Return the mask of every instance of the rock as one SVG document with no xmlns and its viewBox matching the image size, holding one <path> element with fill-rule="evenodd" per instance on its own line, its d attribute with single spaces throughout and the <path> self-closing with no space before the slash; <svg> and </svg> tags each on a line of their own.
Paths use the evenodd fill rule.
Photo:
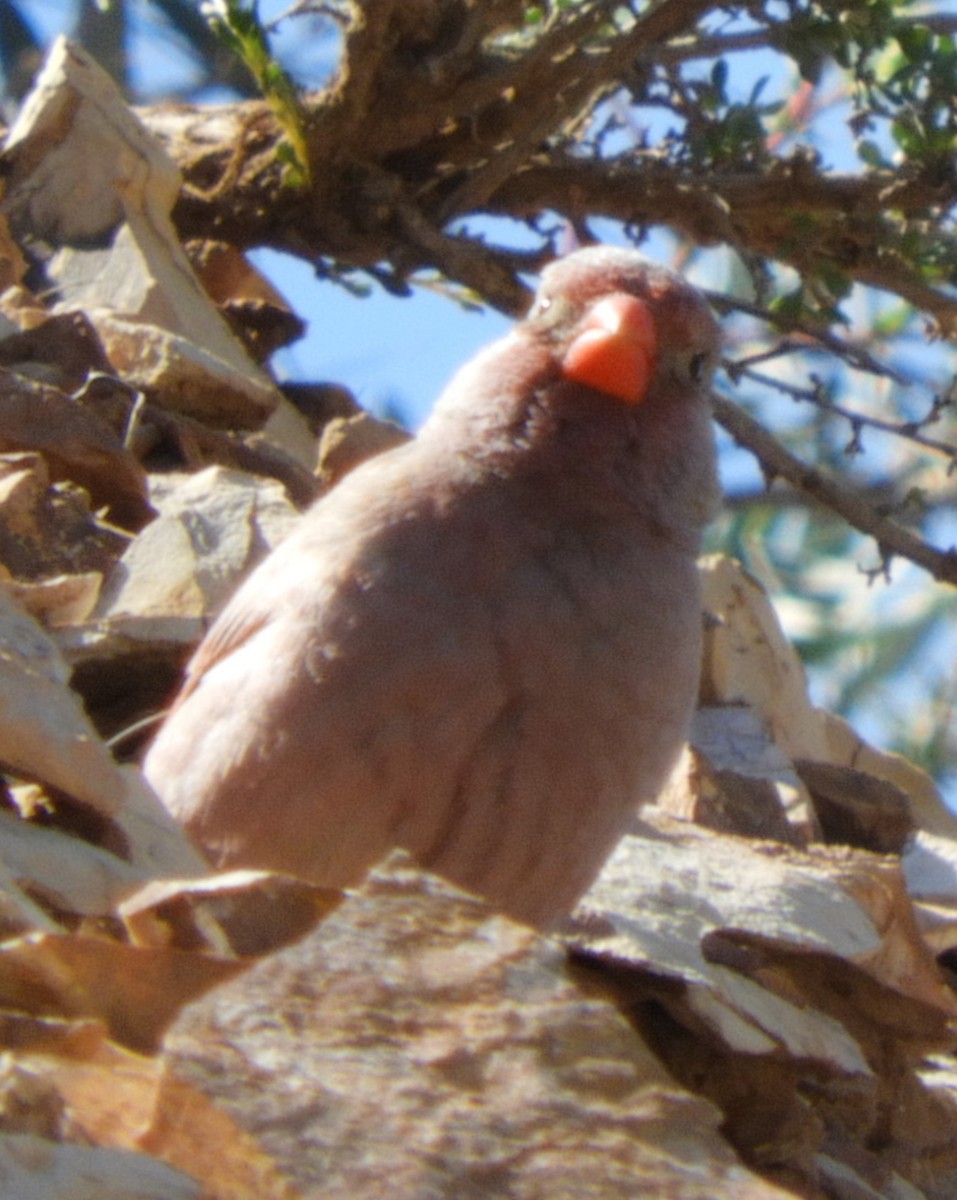
<svg viewBox="0 0 957 1200">
<path fill-rule="evenodd" d="M 213 1194 L 241 1197 L 263 1195 L 381 1197 L 385 1189 L 393 1200 L 489 1195 L 554 1200 L 626 1196 L 771 1200 L 785 1195 L 736 1163 L 717 1133 L 715 1111 L 674 1083 L 613 1006 L 574 983 L 560 948 L 413 868 L 398 854 L 313 933 L 187 1008 L 166 1039 L 164 1076 L 154 1129 L 145 1142 L 166 1160 L 197 1162 L 194 1145 L 204 1143 L 201 1177 Z"/>
</svg>

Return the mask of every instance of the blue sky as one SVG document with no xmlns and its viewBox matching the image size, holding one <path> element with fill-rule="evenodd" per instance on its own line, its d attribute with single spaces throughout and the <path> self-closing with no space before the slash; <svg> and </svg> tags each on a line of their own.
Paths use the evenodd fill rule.
<svg viewBox="0 0 957 1200">
<path fill-rule="evenodd" d="M 395 297 L 374 284 L 367 298 L 354 297 L 336 284 L 316 279 L 312 267 L 301 261 L 261 249 L 250 256 L 284 294 L 295 312 L 309 324 L 305 337 L 274 358 L 273 366 L 280 378 L 334 381 L 348 385 L 363 406 L 375 412 L 396 411 L 413 427 L 421 423 L 453 371 L 479 347 L 501 335 L 512 323 L 494 310 L 467 311 L 435 292 L 417 288 L 413 300 Z"/>
</svg>

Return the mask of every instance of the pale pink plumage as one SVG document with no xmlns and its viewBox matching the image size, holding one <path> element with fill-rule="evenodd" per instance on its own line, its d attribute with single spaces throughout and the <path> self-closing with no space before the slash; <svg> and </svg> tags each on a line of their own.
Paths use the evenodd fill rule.
<svg viewBox="0 0 957 1200">
<path fill-rule="evenodd" d="M 523 920 L 544 925 L 574 905 L 641 803 L 653 799 L 679 752 L 696 697 L 701 633 L 695 554 L 717 496 L 707 391 L 719 344 L 718 327 L 700 296 L 678 277 L 629 250 L 591 247 L 548 267 L 529 317 L 456 374 L 417 439 L 358 468 L 307 514 L 295 532 L 244 582 L 191 663 L 183 693 L 148 754 L 144 770 L 163 800 L 216 863 L 281 869 L 331 886 L 352 885 L 393 846 L 404 846 L 427 866 Z M 597 302 L 622 293 L 645 302 L 657 335 L 647 393 L 625 401 L 565 377 Z"/>
</svg>

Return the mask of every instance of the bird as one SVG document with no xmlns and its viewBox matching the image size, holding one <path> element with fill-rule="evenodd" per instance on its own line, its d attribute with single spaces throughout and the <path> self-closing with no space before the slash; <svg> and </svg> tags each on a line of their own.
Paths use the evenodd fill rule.
<svg viewBox="0 0 957 1200">
<path fill-rule="evenodd" d="M 677 273 L 629 247 L 594 244 L 548 263 L 527 316 L 456 372 L 415 438 L 360 465 L 304 514 L 295 530 L 252 571 L 218 617 L 187 667 L 185 682 L 142 764 L 147 780 L 215 867 L 277 870 L 331 888 L 353 888 L 394 848 L 405 849 L 423 868 L 482 898 L 495 910 L 534 927 L 550 929 L 573 909 L 643 805 L 653 802 L 681 752 L 697 697 L 703 632 L 696 556 L 719 497 L 709 393 L 721 346 L 720 328 L 703 296 Z"/>
</svg>

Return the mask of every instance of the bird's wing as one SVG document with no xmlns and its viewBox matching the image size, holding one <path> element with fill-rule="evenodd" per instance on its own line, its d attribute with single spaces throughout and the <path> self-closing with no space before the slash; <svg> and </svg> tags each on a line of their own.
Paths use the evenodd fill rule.
<svg viewBox="0 0 957 1200">
<path fill-rule="evenodd" d="M 177 708 L 196 688 L 203 676 L 289 610 L 320 612 L 323 601 L 333 601 L 353 572 L 356 549 L 362 545 L 363 537 L 372 537 L 377 526 L 388 526 L 388 520 L 380 517 L 390 494 L 389 480 L 395 476 L 402 483 L 406 463 L 415 445 L 411 442 L 359 467 L 311 509 L 289 535 L 257 568 L 226 604 L 187 665 L 183 687 L 172 707 Z M 387 481 L 377 485 L 378 476 Z"/>
<path fill-rule="evenodd" d="M 244 595 L 235 603 L 230 603 L 214 624 L 187 665 L 183 684 L 174 704 L 174 708 L 179 706 L 193 691 L 204 674 L 218 662 L 233 652 L 267 624 L 271 618 L 270 612 L 265 609 L 256 610 L 249 602 L 250 596 Z"/>
<path fill-rule="evenodd" d="M 183 684 L 174 704 L 174 711 L 195 690 L 203 676 L 218 663 L 234 653 L 268 625 L 280 618 L 285 608 L 294 601 L 296 591 L 322 592 L 331 556 L 315 555 L 302 545 L 311 533 L 309 515 L 256 569 L 253 575 L 234 594 L 212 625 L 187 665 Z M 256 586 L 249 586 L 254 579 Z"/>
</svg>

